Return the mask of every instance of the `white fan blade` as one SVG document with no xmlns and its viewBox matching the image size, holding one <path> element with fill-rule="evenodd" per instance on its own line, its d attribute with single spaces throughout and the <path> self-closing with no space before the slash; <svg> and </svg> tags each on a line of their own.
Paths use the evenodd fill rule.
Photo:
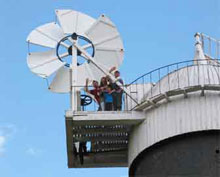
<svg viewBox="0 0 220 177">
<path fill-rule="evenodd" d="M 86 34 L 93 43 L 93 44 L 99 46 L 97 45 L 102 44 L 101 48 L 102 47 L 107 47 L 114 46 L 114 47 L 123 49 L 123 44 L 120 38 L 120 35 L 116 27 L 111 21 L 109 18 L 103 15 L 99 17 L 99 18 L 91 27 L 86 33 Z M 103 44 L 106 43 L 105 45 Z"/>
<path fill-rule="evenodd" d="M 89 69 L 91 73 L 90 76 L 92 77 L 88 79 L 99 81 L 97 82 L 100 82 L 101 78 L 106 75 L 102 72 L 102 71 L 97 68 L 97 66 L 95 66 L 91 61 L 89 64 Z M 102 68 L 106 70 L 107 72 L 108 70 L 100 64 L 98 63 L 96 63 L 100 65 L 98 66 L 102 66 Z"/>
<path fill-rule="evenodd" d="M 76 11 L 70 10 L 56 10 L 56 14 L 58 18 L 60 24 L 65 34 L 71 34 L 76 33 L 79 35 L 83 35 L 84 37 L 86 31 L 90 28 L 95 21 L 95 19 L 87 15 Z"/>
<path fill-rule="evenodd" d="M 91 63 L 92 62 L 88 63 L 87 62 L 79 66 L 78 67 L 78 71 L 76 72 L 80 73 L 77 78 L 78 85 L 80 85 L 84 86 L 85 84 L 86 79 L 88 78 L 90 80 L 95 80 L 99 82 L 102 76 L 104 76 L 104 74 L 98 70 L 99 71 L 96 71 L 97 69 L 98 68 Z"/>
<path fill-rule="evenodd" d="M 43 77 L 45 78 L 49 76 L 55 72 L 60 68 L 65 65 L 65 62 L 62 62 L 58 59 L 56 55 L 56 51 L 54 50 L 49 50 L 51 51 L 43 52 L 37 52 L 28 54 L 27 61 L 28 66 L 32 72 L 36 74 L 41 77 Z"/>
<path fill-rule="evenodd" d="M 86 33 L 89 38 L 93 43 L 95 47 L 95 52 L 94 61 L 99 63 L 109 69 L 114 66 L 118 68 L 122 63 L 124 56 L 124 50 L 123 43 L 120 37 L 120 35 L 116 27 L 107 16 L 102 15 Z M 87 45 L 82 47 L 87 48 Z"/>
<path fill-rule="evenodd" d="M 70 91 L 70 69 L 66 67 L 61 67 L 57 72 L 55 77 L 49 87 L 50 91 L 57 93 L 69 93 Z M 92 81 L 94 78 L 93 74 L 90 70 L 87 63 L 84 63 L 84 64 L 77 67 L 77 74 L 78 72 L 77 79 L 77 86 L 79 86 L 75 89 L 79 90 L 83 87 L 85 86 L 85 82 L 87 78 L 91 79 Z"/>
<path fill-rule="evenodd" d="M 108 70 L 114 66 L 117 68 L 122 64 L 124 55 L 124 51 L 122 49 L 112 48 L 101 48 L 97 47 L 96 50 L 94 60 L 95 62 L 99 63 L 107 68 Z"/>
<path fill-rule="evenodd" d="M 123 48 L 123 43 L 119 35 L 114 35 L 116 36 L 112 36 L 108 38 L 104 38 L 104 39 L 100 41 L 96 41 L 94 44 L 93 42 L 94 46 L 99 47 L 103 47 L 103 48 L 105 47 L 109 48 L 113 46 L 116 48 L 122 49 L 123 51 L 124 46 Z"/>
<path fill-rule="evenodd" d="M 55 48 L 58 42 L 63 38 L 64 38 L 64 34 L 62 30 L 58 25 L 53 22 L 52 23 L 48 23 L 37 28 L 30 33 L 27 39 L 27 42 L 31 42 L 30 43 L 46 47 Z"/>
<path fill-rule="evenodd" d="M 49 90 L 56 93 L 69 93 L 70 91 L 70 69 L 66 67 L 61 67 L 57 72 L 55 77 L 49 87 Z"/>
</svg>

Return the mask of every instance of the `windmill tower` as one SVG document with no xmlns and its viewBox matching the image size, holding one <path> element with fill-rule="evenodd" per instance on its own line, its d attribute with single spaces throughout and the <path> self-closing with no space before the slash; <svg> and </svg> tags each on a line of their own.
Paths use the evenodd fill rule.
<svg viewBox="0 0 220 177">
<path fill-rule="evenodd" d="M 220 168 L 219 163 L 220 155 L 220 103 L 219 96 L 220 86 L 219 45 L 219 41 L 202 34 L 196 33 L 195 55 L 194 59 L 165 66 L 144 74 L 128 85 L 124 86 L 116 82 L 124 91 L 124 111 L 98 111 L 86 111 L 81 109 L 82 102 L 86 102 L 87 96 L 82 94 L 86 78 L 99 81 L 102 76 L 108 76 L 115 82 L 115 78 L 107 71 L 114 66 L 119 67 L 123 60 L 124 50 L 122 40 L 116 27 L 108 17 L 101 15 L 97 20 L 82 13 L 71 10 L 57 10 L 56 13 L 59 23 L 48 23 L 33 30 L 26 40 L 32 45 L 38 45 L 48 48 L 44 52 L 29 52 L 27 59 L 28 65 L 31 71 L 41 77 L 45 78 L 52 77 L 53 79 L 49 86 L 50 91 L 58 93 L 70 93 L 70 108 L 65 112 L 68 165 L 69 168 L 114 167 L 129 167 L 129 175 L 136 177 L 144 176 L 149 177 L 220 177 Z M 85 143 L 90 144 L 90 149 L 85 153 L 81 145 Z M 216 57 L 211 56 L 214 40 Z M 205 52 L 208 47 L 208 53 Z"/>
<path fill-rule="evenodd" d="M 218 58 L 219 46 L 219 41 L 211 38 L 203 34 L 195 33 L 195 55 L 193 60 L 181 62 L 166 66 L 153 71 L 144 76 L 145 78 L 154 76 L 157 72 L 160 78 L 155 85 L 145 97 L 144 101 L 133 110 L 145 111 L 146 117 L 144 122 L 135 127 L 129 138 L 129 175 L 137 177 L 141 176 L 152 177 L 202 177 L 209 176 L 216 177 L 220 176 L 220 165 L 219 161 L 220 157 L 220 114 L 219 110 L 220 106 L 219 94 L 220 88 L 220 67 Z M 140 78 L 135 82 L 139 82 L 144 78 Z M 215 53 L 215 58 L 210 52 Z M 208 53 L 204 52 L 208 49 Z"/>
</svg>

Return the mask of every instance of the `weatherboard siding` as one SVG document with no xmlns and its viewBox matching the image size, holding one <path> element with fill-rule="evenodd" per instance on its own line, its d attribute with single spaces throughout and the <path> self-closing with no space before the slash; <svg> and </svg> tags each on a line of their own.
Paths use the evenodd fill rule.
<svg viewBox="0 0 220 177">
<path fill-rule="evenodd" d="M 129 144 L 129 167 L 133 160 L 145 149 L 151 146 L 156 143 L 166 139 L 172 137 L 183 134 L 197 131 L 212 130 L 216 129 L 220 130 L 220 97 L 219 92 L 213 91 L 206 91 L 205 96 L 201 96 L 201 92 L 192 93 L 188 95 L 188 98 L 183 98 L 183 95 L 177 96 L 171 100 L 171 102 L 161 104 L 159 107 L 149 110 L 145 112 L 146 120 L 141 124 L 135 127 L 133 131 L 130 135 Z"/>
</svg>

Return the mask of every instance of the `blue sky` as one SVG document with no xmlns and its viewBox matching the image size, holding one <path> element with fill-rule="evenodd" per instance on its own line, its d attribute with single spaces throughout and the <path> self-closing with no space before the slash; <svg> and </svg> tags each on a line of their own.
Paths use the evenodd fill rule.
<svg viewBox="0 0 220 177">
<path fill-rule="evenodd" d="M 0 58 L 1 63 L 0 76 L 1 85 L 0 90 L 0 108 L 1 112 L 0 121 L 0 176 L 5 177 L 67 177 L 71 176 L 80 177 L 88 176 L 93 177 L 126 177 L 128 174 L 128 168 L 90 169 L 67 169 L 65 135 L 64 112 L 69 106 L 68 95 L 62 95 L 50 93 L 47 89 L 45 81 L 32 74 L 26 65 L 27 45 L 25 41 L 27 36 L 31 30 L 38 26 L 48 22 L 54 21 L 55 17 L 54 10 L 65 8 L 77 10 L 88 14 L 96 18 L 103 13 L 110 17 L 117 26 L 122 36 L 125 47 L 125 59 L 121 69 L 123 77 L 126 81 L 131 81 L 140 75 L 161 66 L 179 61 L 188 60 L 193 59 L 194 49 L 194 40 L 193 35 L 197 32 L 203 32 L 216 38 L 220 38 L 220 4 L 218 0 L 157 0 L 153 1 L 143 0 L 130 1 L 120 0 L 103 1 L 99 0 L 39 0 L 35 1 L 31 0 L 1 0 L 0 5 L 1 9 L 0 14 L 0 20 L 1 24 L 0 33 L 0 49 L 1 53 Z"/>
</svg>

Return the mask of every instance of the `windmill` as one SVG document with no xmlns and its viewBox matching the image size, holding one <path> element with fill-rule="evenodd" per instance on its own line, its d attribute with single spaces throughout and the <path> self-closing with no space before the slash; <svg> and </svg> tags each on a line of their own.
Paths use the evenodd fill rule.
<svg viewBox="0 0 220 177">
<path fill-rule="evenodd" d="M 220 104 L 219 95 L 220 89 L 219 40 L 214 40 L 216 48 L 216 58 L 212 58 L 212 38 L 208 37 L 208 48 L 209 53 L 205 54 L 204 34 L 196 33 L 195 56 L 193 60 L 180 62 L 165 66 L 144 74 L 133 82 L 124 90 L 129 97 L 126 102 L 128 111 L 114 112 L 92 112 L 80 111 L 79 93 L 85 82 L 86 78 L 93 80 L 98 80 L 103 76 L 107 75 L 115 82 L 115 78 L 107 71 L 114 66 L 118 68 L 122 64 L 124 51 L 122 40 L 116 27 L 107 16 L 101 15 L 97 20 L 82 13 L 70 10 L 57 10 L 56 13 L 59 23 L 48 23 L 33 30 L 27 38 L 28 43 L 45 47 L 47 51 L 35 52 L 29 52 L 27 59 L 28 65 L 31 71 L 42 78 L 54 77 L 49 87 L 50 91 L 58 93 L 70 93 L 71 106 L 65 115 L 66 124 L 68 167 L 73 168 L 122 167 L 129 167 L 129 177 L 143 176 L 156 177 L 180 177 L 186 176 L 191 177 L 208 176 L 219 177 L 220 173 L 219 163 L 220 153 L 220 127 L 219 110 Z M 82 164 L 82 159 L 74 155 L 74 143 L 90 141 L 93 146 L 91 151 Z"/>
<path fill-rule="evenodd" d="M 100 77 L 108 75 L 114 82 L 115 78 L 108 72 L 111 67 L 119 68 L 122 63 L 124 55 L 124 49 L 121 37 L 116 27 L 110 19 L 106 15 L 101 15 L 97 20 L 85 14 L 71 10 L 56 10 L 56 14 L 59 24 L 55 22 L 48 23 L 38 27 L 31 32 L 27 38 L 27 42 L 32 45 L 38 45 L 45 48 L 45 50 L 36 52 L 29 52 L 27 59 L 28 66 L 33 73 L 43 78 L 54 77 L 49 86 L 49 90 L 56 93 L 70 93 L 71 106 L 71 110 L 78 111 L 80 108 L 79 92 L 85 83 L 86 78 L 98 81 L 102 78 Z"/>
</svg>

